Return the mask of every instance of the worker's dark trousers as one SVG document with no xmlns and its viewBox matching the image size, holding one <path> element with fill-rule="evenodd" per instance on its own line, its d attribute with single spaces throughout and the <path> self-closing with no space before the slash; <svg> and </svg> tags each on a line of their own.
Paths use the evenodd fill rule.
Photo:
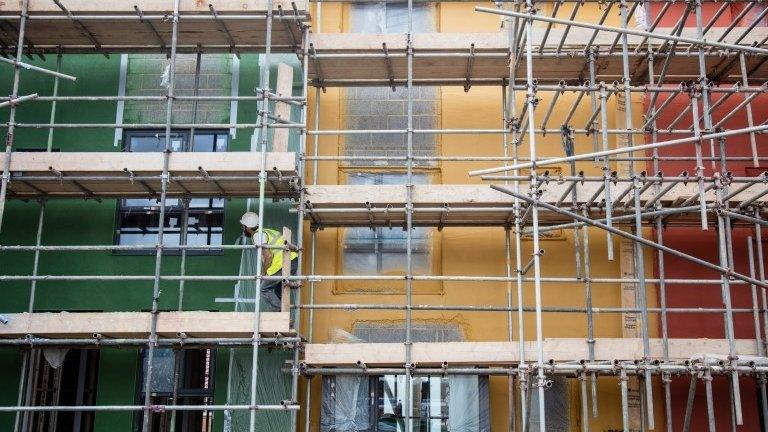
<svg viewBox="0 0 768 432">
<path fill-rule="evenodd" d="M 261 293 L 263 307 L 262 311 L 280 311 L 282 294 L 282 280 L 272 280 L 270 281 L 264 281 L 261 288 Z M 298 258 L 291 260 L 291 275 L 295 275 L 297 273 L 298 265 Z M 274 275 L 281 275 L 283 271 L 279 271 Z"/>
</svg>

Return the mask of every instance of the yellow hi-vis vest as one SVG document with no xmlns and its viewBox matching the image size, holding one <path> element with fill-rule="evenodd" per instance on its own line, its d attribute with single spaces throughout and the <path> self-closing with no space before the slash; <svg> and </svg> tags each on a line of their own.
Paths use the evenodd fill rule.
<svg viewBox="0 0 768 432">
<path fill-rule="evenodd" d="M 283 251 L 280 249 L 270 249 L 272 256 L 271 263 L 266 263 L 263 265 L 268 265 L 266 273 L 269 277 L 281 271 L 283 264 Z M 263 228 L 265 239 L 264 244 L 272 246 L 283 246 L 285 241 L 281 233 L 275 230 Z M 290 259 L 293 260 L 298 257 L 298 253 L 294 251 L 290 251 Z M 254 244 L 257 244 L 257 239 L 255 235 L 253 238 Z"/>
</svg>

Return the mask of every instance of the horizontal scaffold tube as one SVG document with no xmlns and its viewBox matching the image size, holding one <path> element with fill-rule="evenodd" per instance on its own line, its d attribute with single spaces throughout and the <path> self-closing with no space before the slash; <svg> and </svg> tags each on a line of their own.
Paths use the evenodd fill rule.
<svg viewBox="0 0 768 432">
<path fill-rule="evenodd" d="M 0 339 L 0 348 L 9 347 L 60 346 L 88 346 L 92 347 L 107 346 L 130 346 L 145 345 L 151 341 L 146 338 L 117 339 L 100 337 L 72 339 L 57 339 L 37 337 L 11 339 Z M 250 346 L 255 342 L 253 338 L 201 338 L 191 337 L 187 338 L 173 337 L 169 338 L 159 335 L 152 343 L 162 346 L 182 346 L 186 347 L 207 346 Z M 302 338 L 296 337 L 261 337 L 256 341 L 261 345 L 290 344 L 300 343 Z"/>
<path fill-rule="evenodd" d="M 652 375 L 667 374 L 675 374 L 682 375 L 709 369 L 713 375 L 729 375 L 736 369 L 741 375 L 764 374 L 768 371 L 767 366 L 707 366 L 696 364 L 663 363 L 658 365 L 648 364 L 633 364 L 633 362 L 615 364 L 611 362 L 591 363 L 585 360 L 571 364 L 547 364 L 542 367 L 546 374 L 565 375 L 575 379 L 578 372 L 595 373 L 602 376 L 616 376 L 622 369 L 630 375 L 642 375 L 649 371 Z M 521 367 L 497 367 L 483 368 L 453 367 L 449 365 L 445 368 L 425 367 L 416 366 L 409 368 L 414 375 L 517 375 L 525 373 L 529 374 L 539 369 L 534 362 Z M 316 375 L 381 375 L 404 374 L 406 368 L 380 367 L 355 368 L 341 367 L 317 367 L 307 366 L 302 369 L 302 373 L 309 376 Z"/>
<path fill-rule="evenodd" d="M 183 280 L 202 281 L 232 281 L 247 280 L 252 281 L 260 279 L 264 281 L 307 281 L 314 282 L 348 280 L 405 281 L 405 275 L 322 275 L 312 274 L 307 275 L 283 277 L 279 276 L 255 276 L 215 275 L 161 275 L 159 279 L 177 281 Z M 153 276 L 147 275 L 0 275 L 0 281 L 36 280 L 41 281 L 70 281 L 74 280 L 95 281 L 116 281 L 116 282 L 153 280 Z M 493 276 L 445 276 L 415 275 L 410 278 L 416 281 L 505 282 L 510 281 L 516 281 L 517 277 Z M 673 279 L 665 278 L 664 282 L 679 284 L 722 284 L 722 279 Z M 636 278 L 591 278 L 590 283 L 636 283 L 640 281 Z M 584 282 L 583 278 L 571 277 L 541 277 L 542 283 L 557 283 Z M 658 283 L 660 279 L 644 278 L 647 283 Z M 729 282 L 733 284 L 748 284 L 744 281 L 737 280 Z M 531 282 L 535 279 L 530 277 L 520 279 L 525 282 Z"/>
<path fill-rule="evenodd" d="M 410 309 L 417 310 L 458 311 L 493 312 L 536 312 L 536 307 L 526 307 L 520 308 L 516 307 L 494 306 L 452 305 L 412 305 Z M 321 310 L 405 310 L 410 308 L 406 305 L 380 304 L 314 304 L 310 305 L 292 306 L 295 308 Z M 541 307 L 542 312 L 547 313 L 588 313 L 586 312 L 611 314 L 622 313 L 638 313 L 644 310 L 640 308 L 602 307 L 594 307 L 590 309 L 579 307 Z M 712 313 L 722 313 L 727 310 L 723 308 L 691 308 L 667 308 L 663 310 L 659 308 L 645 308 L 650 313 Z M 756 310 L 760 312 L 768 311 L 750 308 L 737 308 L 730 310 L 734 313 L 754 313 Z"/>
<path fill-rule="evenodd" d="M 565 25 L 615 33 L 631 35 L 676 42 L 688 43 L 697 46 L 707 46 L 721 48 L 730 50 L 761 54 L 768 54 L 768 49 L 745 45 L 741 45 L 718 42 L 661 33 L 657 33 L 628 28 L 615 27 L 550 17 L 504 10 L 475 6 L 476 11 L 519 18 Z"/>
<path fill-rule="evenodd" d="M 768 130 L 768 125 L 757 126 L 689 137 L 638 145 L 630 147 L 625 147 L 565 157 L 548 159 L 540 161 L 505 166 L 472 171 L 468 172 L 470 176 L 475 176 L 522 169 L 530 168 L 535 166 L 556 164 L 587 160 L 592 160 L 601 157 L 647 150 L 707 140 L 715 140 L 743 134 L 758 133 Z"/>
<path fill-rule="evenodd" d="M 751 277 L 735 272 L 731 269 L 720 266 L 707 261 L 646 239 L 644 238 L 592 220 L 586 217 L 560 208 L 516 192 L 504 187 L 495 185 L 491 185 L 492 188 L 544 209 L 567 216 L 575 220 L 607 231 L 611 233 L 628 239 L 689 261 L 718 272 L 729 278 L 735 278 L 764 288 L 768 288 L 768 282 L 755 279 Z"/>
<path fill-rule="evenodd" d="M 230 411 L 274 410 L 278 411 L 293 410 L 299 410 L 299 405 L 291 403 L 276 405 L 151 405 L 150 409 L 154 411 Z M 138 411 L 146 409 L 146 405 L 100 405 L 96 406 L 6 406 L 0 407 L 0 412 L 73 412 Z"/>
</svg>

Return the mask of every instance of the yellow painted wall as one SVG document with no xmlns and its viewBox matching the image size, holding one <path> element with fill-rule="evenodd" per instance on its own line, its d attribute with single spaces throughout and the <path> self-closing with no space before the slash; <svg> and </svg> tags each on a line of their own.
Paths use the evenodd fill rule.
<svg viewBox="0 0 768 432">
<path fill-rule="evenodd" d="M 505 276 L 504 228 L 447 228 L 438 234 L 440 247 L 434 253 L 443 275 Z M 475 87 L 466 94 L 461 87 L 444 87 L 440 89 L 440 128 L 498 128 L 502 126 L 501 87 Z M 508 285 L 504 282 L 442 282 L 438 294 L 414 295 L 413 304 L 506 306 Z M 467 341 L 499 341 L 508 340 L 507 312 L 459 312 L 413 311 L 414 321 L 435 320 L 460 324 Z M 500 21 L 498 16 L 473 12 L 474 5 L 488 6 L 488 3 L 467 3 L 457 2 L 438 5 L 438 29 L 443 32 L 490 32 L 499 30 Z M 403 321 L 403 311 L 361 311 L 317 310 L 314 314 L 313 343 L 331 342 L 334 329 L 350 330 L 356 321 Z M 503 155 L 502 138 L 497 135 L 445 135 L 440 138 L 440 154 L 444 156 L 499 156 Z M 542 264 L 542 277 L 572 277 L 575 273 L 574 245 L 572 231 L 566 231 L 557 239 L 540 242 L 546 252 Z M 589 420 L 593 430 L 621 429 L 621 411 L 618 381 L 610 378 L 600 378 L 599 418 Z M 405 304 L 405 295 L 361 294 L 342 293 L 338 284 L 331 282 L 315 283 L 315 303 L 352 303 Z M 316 233 L 316 274 L 329 275 L 343 273 L 339 261 L 342 233 L 337 229 L 324 229 Z M 590 232 L 592 277 L 619 278 L 619 240 L 614 236 L 615 261 L 607 261 L 605 233 L 593 228 Z M 585 283 L 545 283 L 542 291 L 544 307 L 584 307 Z M 585 338 L 587 322 L 585 314 L 544 314 L 544 337 Z M 466 173 L 474 169 L 499 166 L 501 162 L 444 162 L 439 165 L 437 179 L 446 184 L 480 183 L 479 177 L 470 178 Z M 320 97 L 320 129 L 342 129 L 342 89 L 329 88 Z M 491 378 L 492 431 L 508 429 L 508 383 L 506 378 Z M 348 6 L 337 3 L 322 3 L 322 32 L 341 32 L 347 27 Z M 593 284 L 593 307 L 621 307 L 620 284 L 607 284 Z M 621 316 L 616 314 L 594 314 L 595 337 L 622 337 Z M 345 179 L 336 161 L 320 161 L 318 165 L 318 184 L 338 184 Z M 559 134 L 537 137 L 538 156 L 562 156 Z M 580 430 L 581 423 L 578 381 L 570 380 L 572 431 Z M 319 155 L 340 155 L 342 140 L 336 136 L 321 136 L 319 140 Z M 549 127 L 557 127 L 574 102 L 575 94 L 565 94 L 560 98 Z M 320 379 L 313 381 L 312 430 L 319 430 Z M 590 115 L 588 97 L 584 99 L 572 122 L 574 127 L 583 128 Z M 601 13 L 596 4 L 584 4 L 576 19 L 597 20 Z M 525 315 L 525 340 L 536 340 L 534 314 Z M 592 137 L 578 136 L 576 140 L 577 152 L 592 152 Z M 524 289 L 524 306 L 534 306 L 533 283 L 526 283 Z M 590 162 L 577 164 L 588 175 L 601 175 L 600 166 Z M 540 124 L 550 98 L 541 93 L 536 123 Z M 632 103 L 635 125 L 642 119 L 642 99 Z M 609 100 L 609 126 L 616 127 L 615 98 Z M 523 241 L 522 261 L 527 263 L 532 251 L 531 241 Z M 648 302 L 651 307 L 657 304 L 655 286 L 648 285 Z M 646 276 L 653 275 L 651 253 L 646 252 Z M 309 119 L 314 119 L 315 93 L 310 92 Z M 607 24 L 619 24 L 617 7 L 610 14 Z M 519 148 L 521 157 L 529 155 L 527 139 Z M 559 17 L 570 13 L 571 3 L 560 8 Z M 657 332 L 657 320 L 652 316 L 650 326 L 652 336 Z M 314 152 L 314 138 L 308 139 L 308 153 Z M 307 226 L 304 244 L 311 245 L 310 231 Z M 513 337 L 517 338 L 517 315 L 514 315 Z M 662 425 L 661 410 L 656 409 L 657 424 Z M 518 93 L 517 106 L 522 107 L 523 95 Z M 308 291 L 305 286 L 303 302 L 309 302 Z M 307 179 L 311 184 L 312 166 L 310 162 Z M 540 6 L 548 14 L 551 2 Z M 512 283 L 513 306 L 518 302 Z M 308 315 L 305 311 L 301 322 L 306 326 Z M 610 146 L 615 146 L 616 137 L 611 135 Z M 661 395 L 657 384 L 655 396 Z M 309 272 L 308 259 L 304 271 Z M 562 167 L 564 175 L 569 168 Z"/>
</svg>

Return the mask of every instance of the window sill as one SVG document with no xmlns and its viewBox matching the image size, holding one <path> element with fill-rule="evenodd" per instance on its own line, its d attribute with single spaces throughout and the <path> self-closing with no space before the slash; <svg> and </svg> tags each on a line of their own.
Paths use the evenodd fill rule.
<svg viewBox="0 0 768 432">
<path fill-rule="evenodd" d="M 401 296 L 406 293 L 404 280 L 400 281 L 388 281 L 384 283 L 380 281 L 370 281 L 371 283 L 364 287 L 365 282 L 359 281 L 337 281 L 332 291 L 334 295 L 348 294 L 357 295 L 396 295 Z M 444 295 L 443 281 L 413 281 L 412 292 L 415 295 Z"/>
</svg>

